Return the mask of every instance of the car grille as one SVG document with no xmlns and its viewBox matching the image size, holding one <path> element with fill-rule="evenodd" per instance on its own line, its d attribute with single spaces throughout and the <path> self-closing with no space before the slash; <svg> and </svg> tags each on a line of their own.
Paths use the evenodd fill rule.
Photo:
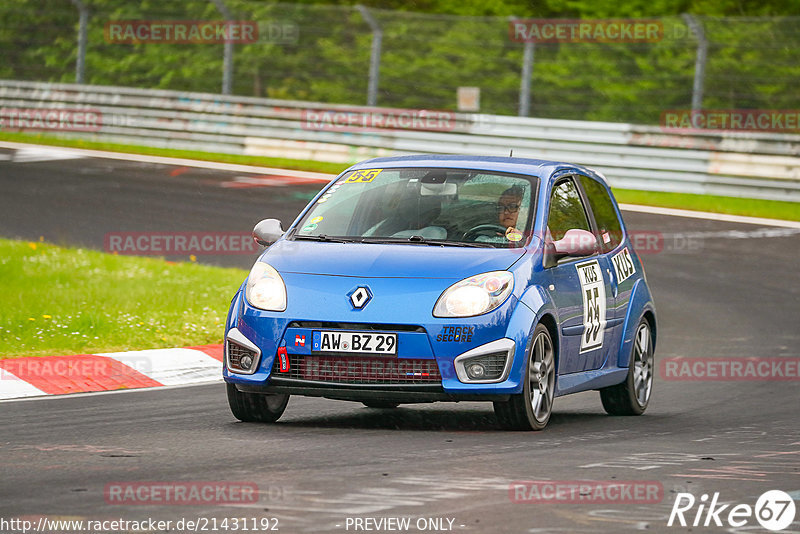
<svg viewBox="0 0 800 534">
<path fill-rule="evenodd" d="M 441 376 L 436 361 L 431 359 L 406 359 L 351 356 L 341 356 L 289 355 L 289 370 L 281 373 L 278 359 L 272 369 L 273 377 L 291 378 L 311 381 L 362 384 L 400 384 L 441 383 Z"/>
</svg>

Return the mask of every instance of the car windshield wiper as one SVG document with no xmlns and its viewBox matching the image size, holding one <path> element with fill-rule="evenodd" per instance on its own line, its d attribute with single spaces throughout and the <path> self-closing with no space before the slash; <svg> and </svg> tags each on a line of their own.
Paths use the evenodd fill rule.
<svg viewBox="0 0 800 534">
<path fill-rule="evenodd" d="M 391 243 L 392 244 L 422 244 L 432 246 L 449 246 L 462 247 L 495 248 L 489 243 L 464 242 L 447 240 L 438 240 L 428 239 L 418 235 L 414 235 L 409 237 L 363 237 L 358 241 L 373 244 Z"/>
<path fill-rule="evenodd" d="M 324 234 L 320 234 L 318 235 L 293 235 L 292 238 L 294 240 L 310 240 L 326 242 L 349 243 L 356 242 L 356 239 L 340 237 L 332 236 L 328 236 Z"/>
</svg>

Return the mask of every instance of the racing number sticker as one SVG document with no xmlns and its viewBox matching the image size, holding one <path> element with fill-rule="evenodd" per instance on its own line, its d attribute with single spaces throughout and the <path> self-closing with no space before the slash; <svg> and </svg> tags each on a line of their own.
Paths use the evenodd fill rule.
<svg viewBox="0 0 800 534">
<path fill-rule="evenodd" d="M 584 332 L 581 339 L 580 352 L 582 353 L 602 347 L 606 320 L 606 304 L 605 285 L 600 267 L 596 259 L 575 265 L 577 270 L 581 285 L 583 305 L 583 318 Z"/>
<path fill-rule="evenodd" d="M 349 177 L 343 183 L 368 183 L 374 180 L 382 171 L 382 169 L 372 169 L 368 170 L 360 170 L 356 171 Z"/>
<path fill-rule="evenodd" d="M 635 273 L 635 267 L 633 263 L 627 247 L 626 247 L 611 258 L 613 263 L 617 279 L 617 284 L 620 284 Z"/>
</svg>

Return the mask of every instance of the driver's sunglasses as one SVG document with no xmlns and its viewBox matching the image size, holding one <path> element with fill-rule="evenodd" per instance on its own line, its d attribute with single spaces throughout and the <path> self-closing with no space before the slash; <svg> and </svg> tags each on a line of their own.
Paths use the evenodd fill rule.
<svg viewBox="0 0 800 534">
<path fill-rule="evenodd" d="M 498 213 L 505 212 L 514 213 L 518 212 L 520 208 L 520 204 L 516 203 L 506 204 L 498 203 L 496 206 L 496 210 Z"/>
</svg>

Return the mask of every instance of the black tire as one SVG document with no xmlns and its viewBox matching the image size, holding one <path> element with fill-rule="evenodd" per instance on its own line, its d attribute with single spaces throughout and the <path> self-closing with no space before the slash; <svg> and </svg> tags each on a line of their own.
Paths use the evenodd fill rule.
<svg viewBox="0 0 800 534">
<path fill-rule="evenodd" d="M 277 421 L 285 411 L 289 398 L 289 394 L 264 394 L 248 393 L 239 391 L 234 384 L 226 383 L 228 403 L 232 414 L 238 419 L 244 422 L 260 422 L 271 423 Z"/>
<path fill-rule="evenodd" d="M 383 409 L 393 409 L 398 407 L 399 403 L 392 402 L 388 401 L 373 400 L 369 401 L 363 401 L 362 404 L 368 408 Z"/>
<path fill-rule="evenodd" d="M 625 381 L 620 384 L 601 389 L 600 394 L 602 403 L 605 410 L 609 415 L 640 415 L 644 413 L 648 405 L 651 396 L 654 376 L 654 348 L 651 325 L 644 317 L 638 325 L 634 338 L 631 359 L 628 372 Z"/>
<path fill-rule="evenodd" d="M 525 367 L 525 375 L 522 392 L 512 396 L 509 401 L 501 402 L 494 402 L 494 411 L 501 426 L 508 430 L 541 430 L 545 428 L 552 413 L 556 372 L 555 364 L 556 360 L 556 354 L 549 331 L 543 324 L 539 324 L 534 331 L 531 342 L 527 350 L 527 361 Z"/>
</svg>

